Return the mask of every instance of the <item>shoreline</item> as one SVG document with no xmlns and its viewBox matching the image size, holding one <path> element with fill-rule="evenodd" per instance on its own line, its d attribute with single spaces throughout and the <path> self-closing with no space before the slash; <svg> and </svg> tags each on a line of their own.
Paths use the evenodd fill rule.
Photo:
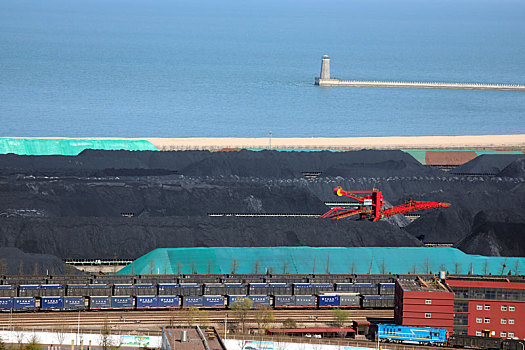
<svg viewBox="0 0 525 350">
<path fill-rule="evenodd" d="M 525 134 L 511 134 L 509 135 L 473 135 L 451 136 L 404 136 L 398 137 L 394 136 L 384 137 L 333 137 L 329 138 L 323 137 L 301 138 L 271 138 L 271 148 L 269 137 L 258 138 L 213 137 L 167 138 L 150 137 L 136 138 L 108 137 L 0 137 L 0 139 L 10 138 L 17 139 L 64 139 L 87 140 L 147 140 L 160 150 L 207 149 L 213 150 L 229 148 L 235 149 L 240 148 L 283 149 L 437 149 L 450 150 L 483 149 L 525 150 Z"/>
</svg>

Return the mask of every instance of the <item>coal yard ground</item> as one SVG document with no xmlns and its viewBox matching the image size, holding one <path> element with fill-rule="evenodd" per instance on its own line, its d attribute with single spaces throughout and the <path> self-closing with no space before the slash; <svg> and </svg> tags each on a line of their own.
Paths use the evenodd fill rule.
<svg viewBox="0 0 525 350">
<path fill-rule="evenodd" d="M 161 152 L 155 151 L 101 151 L 87 150 L 76 156 L 38 156 L 0 155 L 0 254 L 8 263 L 4 268 L 10 273 L 63 273 L 62 259 L 135 259 L 158 247 L 265 246 L 422 246 L 426 243 L 450 243 L 467 253 L 494 256 L 525 256 L 525 155 L 483 155 L 449 171 L 423 165 L 407 153 L 400 151 L 301 152 L 251 151 L 226 152 L 188 151 Z M 348 190 L 380 189 L 390 205 L 398 205 L 409 199 L 451 203 L 451 207 L 426 210 L 413 222 L 398 216 L 376 222 L 347 219 L 335 220 L 292 215 L 303 214 L 318 215 L 330 210 L 324 203 L 342 199 L 332 193 L 336 185 Z M 209 217 L 210 213 L 292 214 L 288 217 L 271 216 L 255 217 L 222 216 Z"/>
</svg>

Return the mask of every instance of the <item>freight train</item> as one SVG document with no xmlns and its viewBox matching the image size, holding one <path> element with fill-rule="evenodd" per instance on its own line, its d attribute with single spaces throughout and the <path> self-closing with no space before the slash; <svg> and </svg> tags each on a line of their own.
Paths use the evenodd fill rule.
<svg viewBox="0 0 525 350">
<path fill-rule="evenodd" d="M 151 283 L 145 284 L 65 284 L 0 285 L 0 311 L 13 310 L 17 311 L 34 310 L 72 310 L 87 309 L 91 310 L 106 309 L 141 309 L 145 308 L 158 309 L 191 307 L 224 309 L 230 307 L 237 299 L 245 297 L 251 299 L 255 307 L 261 304 L 277 309 L 292 308 L 394 308 L 394 283 L 249 283 L 207 283 L 203 284 L 193 283 Z"/>
<path fill-rule="evenodd" d="M 372 309 L 383 308 L 393 308 L 394 304 L 393 296 L 363 296 L 356 293 L 331 293 L 327 295 L 276 296 L 248 295 L 215 295 L 193 296 L 165 295 L 143 295 L 131 296 L 127 295 L 111 296 L 52 296 L 30 297 L 0 297 L 0 311 L 56 311 L 79 310 L 127 310 L 185 308 L 193 307 L 215 309 L 224 309 L 231 308 L 234 303 L 245 298 L 250 299 L 254 309 L 261 305 L 279 309 L 302 308 L 306 309 L 329 308 L 368 308 Z"/>
</svg>

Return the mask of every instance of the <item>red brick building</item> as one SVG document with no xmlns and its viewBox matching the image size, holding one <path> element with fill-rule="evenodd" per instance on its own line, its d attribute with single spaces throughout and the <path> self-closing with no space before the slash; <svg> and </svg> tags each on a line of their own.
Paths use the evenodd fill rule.
<svg viewBox="0 0 525 350">
<path fill-rule="evenodd" d="M 453 326 L 454 314 L 453 310 L 454 306 L 454 294 L 446 285 L 437 280 L 425 281 L 418 277 L 411 280 L 406 280 L 400 279 L 396 282 L 395 293 L 395 304 L 394 315 L 395 323 L 400 325 L 442 328 L 446 328 L 448 332 L 453 332 Z"/>
<path fill-rule="evenodd" d="M 453 292 L 455 297 L 454 306 L 454 333 L 463 334 L 507 338 L 525 338 L 525 282 L 514 282 L 506 278 L 493 278 L 487 277 L 468 277 L 447 279 L 446 283 Z"/>
</svg>

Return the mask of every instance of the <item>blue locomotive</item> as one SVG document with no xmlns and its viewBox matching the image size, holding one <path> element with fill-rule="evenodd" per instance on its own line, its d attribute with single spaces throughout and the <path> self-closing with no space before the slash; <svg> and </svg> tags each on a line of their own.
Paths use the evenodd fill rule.
<svg viewBox="0 0 525 350">
<path fill-rule="evenodd" d="M 378 324 L 377 336 L 380 341 L 424 344 L 442 346 L 447 344 L 447 330 L 440 328 L 433 328 L 410 326 L 405 326 L 386 324 Z"/>
</svg>

